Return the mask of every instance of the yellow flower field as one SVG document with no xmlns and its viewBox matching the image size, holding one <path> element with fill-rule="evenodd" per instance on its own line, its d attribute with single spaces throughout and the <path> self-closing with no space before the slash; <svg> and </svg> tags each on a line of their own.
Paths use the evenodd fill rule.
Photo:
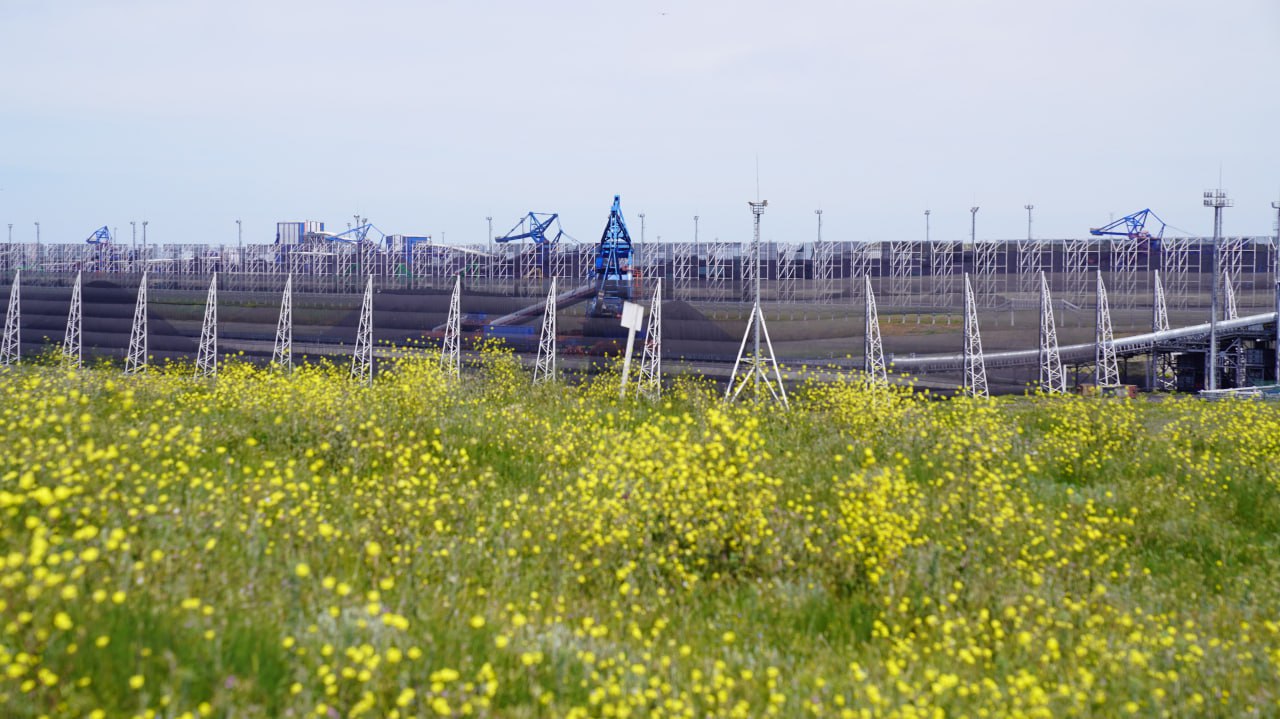
<svg viewBox="0 0 1280 719">
<path fill-rule="evenodd" d="M 616 375 L 577 385 L 533 385 L 510 355 L 493 351 L 461 382 L 445 377 L 430 356 L 384 365 L 372 388 L 347 381 L 345 367 L 302 367 L 289 376 L 232 361 L 215 380 L 193 380 L 188 367 L 125 378 L 118 370 L 23 366 L 0 373 L 0 703 L 6 716 L 139 717 L 678 716 L 1232 716 L 1280 714 L 1280 409 L 1270 404 L 1031 397 L 995 400 L 941 399 L 847 381 L 802 384 L 790 410 L 721 403 L 715 388 L 682 380 L 658 403 L 617 399 Z"/>
</svg>

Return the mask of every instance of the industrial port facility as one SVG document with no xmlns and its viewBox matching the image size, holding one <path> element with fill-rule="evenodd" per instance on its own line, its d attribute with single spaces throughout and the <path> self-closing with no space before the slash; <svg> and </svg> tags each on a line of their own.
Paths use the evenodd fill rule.
<svg viewBox="0 0 1280 719">
<path fill-rule="evenodd" d="M 62 341 L 76 276 L 83 284 L 83 337 L 85 356 L 121 357 L 126 353 L 138 284 L 147 274 L 150 351 L 157 359 L 195 356 L 209 277 L 218 276 L 221 349 L 269 358 L 283 286 L 291 278 L 298 350 L 311 356 L 349 353 L 357 331 L 361 293 L 372 276 L 374 342 L 388 345 L 439 344 L 455 279 L 462 277 L 461 323 L 465 339 L 499 338 L 521 351 L 535 352 L 548 285 L 557 278 L 560 345 L 569 356 L 617 353 L 622 303 L 647 301 L 661 282 L 667 369 L 727 377 L 757 288 L 779 361 L 789 364 L 864 366 L 868 332 L 865 316 L 868 287 L 875 298 L 880 339 L 891 370 L 911 373 L 940 388 L 961 384 L 966 278 L 987 354 L 992 391 L 1020 391 L 1037 380 L 1046 311 L 1053 320 L 1070 384 L 1096 384 L 1100 286 L 1105 285 L 1106 320 L 1117 348 L 1118 381 L 1149 388 L 1191 391 L 1207 388 L 1207 332 L 1194 329 L 1216 317 L 1224 322 L 1216 387 L 1242 387 L 1276 382 L 1277 237 L 1171 237 L 1151 210 L 1142 210 L 1076 238 L 945 241 L 928 239 L 861 243 L 822 237 L 820 222 L 811 242 L 760 243 L 758 270 L 752 242 L 692 239 L 673 242 L 643 242 L 628 230 L 619 198 L 615 197 L 599 240 L 581 241 L 562 231 L 556 213 L 529 212 L 508 232 L 485 244 L 443 244 L 426 235 L 385 234 L 366 220 L 335 233 L 317 221 L 280 222 L 273 243 L 230 246 L 121 242 L 104 227 L 76 244 L 10 243 L 0 247 L 0 276 L 10 280 L 21 269 L 21 342 L 23 355 Z M 1124 337 L 1154 334 L 1155 340 L 1124 344 Z"/>
</svg>

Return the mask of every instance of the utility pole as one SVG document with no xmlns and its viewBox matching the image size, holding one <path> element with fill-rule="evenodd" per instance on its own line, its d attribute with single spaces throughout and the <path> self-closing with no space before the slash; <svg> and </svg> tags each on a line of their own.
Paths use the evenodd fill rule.
<svg viewBox="0 0 1280 719">
<path fill-rule="evenodd" d="M 977 206 L 970 207 L 971 217 L 971 243 L 976 245 L 976 215 L 980 208 Z"/>
<path fill-rule="evenodd" d="M 236 220 L 237 230 L 237 247 L 242 250 L 242 221 L 239 219 Z"/>
<path fill-rule="evenodd" d="M 492 255 L 493 247 L 492 216 L 486 216 L 486 219 L 488 226 L 487 245 L 489 254 Z"/>
<path fill-rule="evenodd" d="M 694 243 L 696 248 L 698 241 L 699 230 L 698 226 L 699 220 L 699 215 L 693 216 L 695 228 Z"/>
<path fill-rule="evenodd" d="M 1028 222 L 1027 241 L 1032 240 L 1032 212 L 1035 206 L 1032 204 L 1026 204 L 1023 208 L 1027 210 Z"/>
<path fill-rule="evenodd" d="M 925 218 L 926 224 L 926 237 L 925 239 L 926 243 L 930 243 L 930 220 L 931 210 L 927 209 L 923 213 Z"/>
<path fill-rule="evenodd" d="M 132 228 L 132 249 L 136 254 L 137 246 L 137 221 L 129 221 Z"/>
<path fill-rule="evenodd" d="M 141 222 L 143 230 L 142 237 L 142 245 L 144 254 L 146 253 L 147 247 L 147 227 L 149 223 L 148 219 Z"/>
<path fill-rule="evenodd" d="M 817 242 L 821 243 L 822 239 L 822 216 L 824 211 L 821 209 L 815 209 L 814 212 L 817 217 Z"/>
<path fill-rule="evenodd" d="M 1211 257 L 1211 276 L 1213 280 L 1211 298 L 1211 307 L 1208 374 L 1205 385 L 1208 390 L 1216 390 L 1218 365 L 1217 356 L 1217 325 L 1219 294 L 1218 248 L 1222 226 L 1221 214 L 1223 208 L 1233 206 L 1233 201 L 1228 198 L 1224 190 L 1218 189 L 1203 192 L 1203 205 L 1214 209 L 1214 227 Z"/>
</svg>

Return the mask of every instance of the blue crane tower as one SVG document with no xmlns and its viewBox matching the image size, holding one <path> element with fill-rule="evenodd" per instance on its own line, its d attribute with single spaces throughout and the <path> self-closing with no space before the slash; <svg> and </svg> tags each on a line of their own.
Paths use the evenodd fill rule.
<svg viewBox="0 0 1280 719">
<path fill-rule="evenodd" d="M 542 213 L 530 211 L 509 231 L 504 235 L 493 239 L 501 244 L 528 239 L 533 240 L 536 250 L 537 266 L 544 275 L 548 272 L 551 251 L 561 239 L 568 236 L 560 226 L 558 213 Z M 550 234 L 554 226 L 555 233 Z"/>
<path fill-rule="evenodd" d="M 592 317 L 621 317 L 624 302 L 632 298 L 632 278 L 631 266 L 632 242 L 620 206 L 620 196 L 615 194 L 609 217 L 597 249 L 594 267 L 596 290 L 595 296 L 588 308 L 588 315 Z"/>
<path fill-rule="evenodd" d="M 86 243 L 92 245 L 111 244 L 113 239 L 107 226 L 104 226 L 96 230 L 86 239 Z"/>
<path fill-rule="evenodd" d="M 1127 215 L 1104 226 L 1090 229 L 1090 234 L 1094 236 L 1116 236 L 1149 241 L 1162 239 L 1166 223 L 1148 208 L 1143 210 Z M 1149 217 L 1160 223 L 1160 230 L 1154 234 L 1144 229 Z"/>
</svg>

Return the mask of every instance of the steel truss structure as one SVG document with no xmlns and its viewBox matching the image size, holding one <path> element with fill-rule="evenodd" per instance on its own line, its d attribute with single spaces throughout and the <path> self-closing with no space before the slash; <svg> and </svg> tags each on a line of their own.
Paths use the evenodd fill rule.
<svg viewBox="0 0 1280 719">
<path fill-rule="evenodd" d="M 871 382 L 879 384 L 887 384 L 887 372 L 875 298 L 872 287 L 870 276 L 864 275 L 865 312 L 864 317 L 864 370 Z"/>
<path fill-rule="evenodd" d="M 985 307 L 994 306 L 1002 289 L 1002 279 L 1007 269 L 1005 243 L 991 240 L 977 241 L 974 247 L 974 261 L 977 284 L 977 295 Z"/>
<path fill-rule="evenodd" d="M 1096 243 L 1089 239 L 1071 239 L 1065 241 L 1064 256 L 1065 289 L 1068 297 L 1082 304 L 1089 298 L 1089 279 L 1091 274 L 1097 270 L 1099 263 L 1099 251 Z"/>
<path fill-rule="evenodd" d="M 1144 240 L 1132 237 L 1111 236 L 1110 242 L 1112 289 L 1119 297 L 1121 307 L 1132 307 L 1138 287 L 1137 278 L 1139 270 L 1139 250 Z"/>
<path fill-rule="evenodd" d="M 803 251 L 803 245 L 795 243 L 780 243 L 775 246 L 777 255 L 776 264 L 777 298 L 779 302 L 795 302 L 797 298 L 797 259 Z"/>
<path fill-rule="evenodd" d="M 0 366 L 8 367 L 19 363 L 21 350 L 20 325 L 21 325 L 20 298 L 21 270 L 15 272 L 11 288 L 2 337 L 0 337 Z"/>
<path fill-rule="evenodd" d="M 930 255 L 930 265 L 936 306 L 945 307 L 952 307 L 952 298 L 955 293 L 955 275 L 956 261 L 961 249 L 961 244 L 957 241 L 936 240 L 931 242 Z"/>
<path fill-rule="evenodd" d="M 691 289 L 698 274 L 698 255 L 695 243 L 689 242 L 678 242 L 673 245 L 672 251 L 673 257 L 673 291 L 674 299 L 681 300 L 691 299 Z"/>
<path fill-rule="evenodd" d="M 1162 352 L 1157 348 L 1153 348 L 1153 354 L 1149 363 L 1149 387 L 1154 390 L 1173 391 L 1176 387 L 1176 367 L 1173 354 L 1168 352 Z M 1153 275 L 1153 309 L 1152 332 L 1165 332 L 1171 330 L 1166 296 L 1162 281 L 1161 271 L 1155 271 Z"/>
<path fill-rule="evenodd" d="M 456 278 L 450 301 L 446 322 L 441 357 L 441 367 L 448 376 L 459 377 L 461 373 L 460 354 L 461 322 L 460 302 L 461 292 L 461 274 Z"/>
<path fill-rule="evenodd" d="M 922 250 L 921 243 L 917 241 L 894 241 L 889 243 L 889 261 L 891 282 L 890 291 L 900 304 L 909 304 L 914 294 L 913 278 L 921 272 Z"/>
<path fill-rule="evenodd" d="M 1039 239 L 1023 241 L 1017 244 L 1019 291 L 1025 294 L 1031 294 L 1038 291 L 1044 274 L 1051 271 L 1050 263 L 1046 261 L 1046 243 Z"/>
<path fill-rule="evenodd" d="M 1064 394 L 1066 390 L 1066 377 L 1060 355 L 1053 307 L 1049 284 L 1046 273 L 1042 270 L 1039 275 L 1040 314 L 1039 335 L 1039 387 L 1041 391 L 1051 394 Z"/>
<path fill-rule="evenodd" d="M 543 315 L 538 352 L 533 378 L 534 383 L 547 382 L 554 382 L 556 378 L 556 359 L 557 347 L 556 343 L 557 327 L 557 280 L 554 276 L 551 280 Z"/>
<path fill-rule="evenodd" d="M 125 360 L 125 370 L 126 374 L 132 374 L 145 372 L 148 362 L 147 287 L 148 274 L 144 272 L 140 281 L 128 348 Z"/>
<path fill-rule="evenodd" d="M 77 272 L 72 291 L 67 322 L 62 345 L 62 355 L 64 360 L 76 368 L 82 366 L 83 357 L 82 348 L 82 316 L 83 312 L 82 293 L 82 272 Z"/>
<path fill-rule="evenodd" d="M 272 365 L 283 368 L 288 373 L 292 370 L 292 283 L 293 277 L 291 273 L 287 278 L 283 291 L 273 348 Z"/>
<path fill-rule="evenodd" d="M 830 303 L 834 301 L 834 246 L 830 241 L 820 240 L 814 243 L 812 253 L 812 271 L 813 287 L 816 299 L 821 303 Z"/>
<path fill-rule="evenodd" d="M 200 339 L 197 350 L 195 373 L 197 377 L 216 377 L 218 364 L 217 353 L 217 274 L 213 273 L 208 292 Z"/>
<path fill-rule="evenodd" d="M 372 386 L 374 365 L 373 348 L 373 275 L 369 275 L 365 291 L 362 300 L 350 374 L 351 378 L 367 386 Z"/>
<path fill-rule="evenodd" d="M 1107 293 L 1100 271 L 1097 275 L 1096 294 L 1095 349 L 1095 384 L 1100 387 L 1113 387 L 1120 384 L 1120 379 Z"/>
<path fill-rule="evenodd" d="M 977 306 L 969 276 L 966 272 L 963 279 L 964 289 L 964 313 L 963 390 L 965 394 L 975 397 L 985 397 L 989 396 L 984 357 L 978 323 Z"/>
<path fill-rule="evenodd" d="M 636 387 L 637 394 L 656 401 L 661 396 L 661 338 L 662 282 L 660 278 L 655 285 L 651 300 L 645 335 L 645 339 Z"/>
</svg>

